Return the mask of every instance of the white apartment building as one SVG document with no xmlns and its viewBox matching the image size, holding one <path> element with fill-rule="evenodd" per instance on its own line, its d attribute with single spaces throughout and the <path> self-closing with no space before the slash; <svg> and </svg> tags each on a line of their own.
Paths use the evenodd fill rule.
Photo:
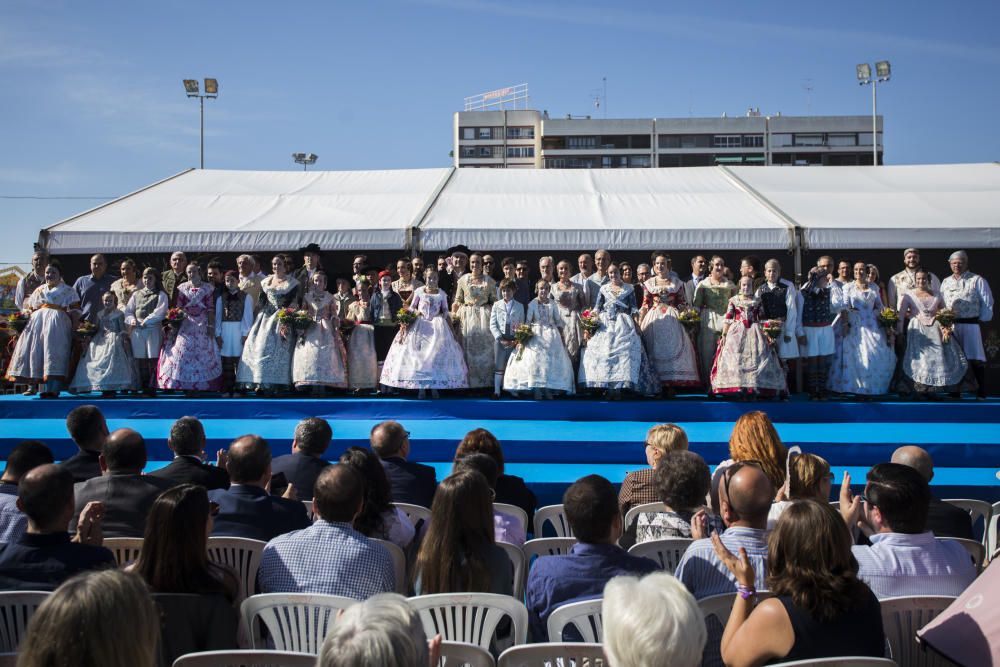
<svg viewBox="0 0 1000 667">
<path fill-rule="evenodd" d="M 741 117 L 646 119 L 549 118 L 547 112 L 525 110 L 456 112 L 454 116 L 454 166 L 459 167 L 519 168 L 621 168 L 711 166 L 720 164 L 809 166 L 814 165 L 871 165 L 873 157 L 871 116 L 763 116 L 753 110 Z M 882 119 L 881 115 L 876 119 L 879 164 L 883 162 Z"/>
</svg>

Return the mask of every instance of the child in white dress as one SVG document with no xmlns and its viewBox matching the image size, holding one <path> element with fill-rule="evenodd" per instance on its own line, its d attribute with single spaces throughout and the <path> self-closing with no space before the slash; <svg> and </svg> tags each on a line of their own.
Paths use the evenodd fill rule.
<svg viewBox="0 0 1000 667">
<path fill-rule="evenodd" d="M 504 377 L 504 389 L 513 393 L 531 390 L 536 398 L 552 399 L 552 392 L 574 393 L 575 380 L 572 362 L 565 347 L 561 331 L 565 323 L 559 312 L 558 304 L 550 298 L 551 284 L 543 279 L 536 283 L 536 297 L 528 305 L 526 321 L 531 327 L 533 336 L 511 354 Z"/>
</svg>

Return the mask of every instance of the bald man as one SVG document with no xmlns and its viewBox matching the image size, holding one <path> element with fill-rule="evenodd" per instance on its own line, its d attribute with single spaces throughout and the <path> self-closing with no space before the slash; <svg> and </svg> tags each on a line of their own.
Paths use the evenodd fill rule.
<svg viewBox="0 0 1000 667">
<path fill-rule="evenodd" d="M 964 510 L 941 500 L 932 495 L 929 506 L 926 529 L 931 531 L 937 537 L 948 537 L 974 539 L 970 515 Z M 932 456 L 925 450 L 916 446 L 903 446 L 894 451 L 890 463 L 902 464 L 917 470 L 929 484 L 934 474 Z"/>
</svg>

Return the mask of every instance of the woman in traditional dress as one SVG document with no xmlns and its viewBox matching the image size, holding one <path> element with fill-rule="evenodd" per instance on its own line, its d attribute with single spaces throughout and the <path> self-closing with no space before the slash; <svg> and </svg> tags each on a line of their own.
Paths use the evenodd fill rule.
<svg viewBox="0 0 1000 667">
<path fill-rule="evenodd" d="M 867 281 L 868 267 L 864 262 L 857 262 L 853 268 L 855 280 L 842 287 L 842 306 L 847 309 L 841 312 L 838 325 L 844 330 L 842 347 L 835 355 L 829 381 L 829 388 L 835 392 L 866 396 L 886 394 L 895 371 L 896 357 L 891 344 L 877 318 L 884 306 L 878 286 Z"/>
<path fill-rule="evenodd" d="M 714 362 L 711 374 L 712 392 L 718 394 L 730 394 L 737 393 L 745 395 L 771 396 L 788 394 L 784 371 L 774 346 L 762 329 L 760 323 L 763 319 L 763 310 L 760 299 L 753 296 L 753 278 L 745 275 L 739 281 L 739 293 L 730 299 L 723 327 L 723 338 Z"/>
<path fill-rule="evenodd" d="M 379 379 L 378 365 L 375 344 L 375 337 L 372 308 L 370 298 L 371 282 L 363 276 L 358 279 L 356 284 L 357 300 L 349 304 L 346 315 L 346 319 L 355 323 L 347 344 L 347 362 L 349 387 L 356 394 L 376 389 Z"/>
<path fill-rule="evenodd" d="M 410 259 L 406 258 L 402 258 L 397 261 L 396 266 L 398 279 L 392 282 L 392 289 L 402 298 L 404 307 L 409 307 L 415 290 L 424 285 L 413 272 L 413 265 Z"/>
<path fill-rule="evenodd" d="M 468 370 L 469 387 L 474 389 L 493 386 L 494 372 L 494 357 L 493 350 L 494 340 L 489 327 L 492 304 L 496 299 L 496 282 L 490 277 L 483 274 L 482 256 L 475 252 L 469 259 L 470 272 L 464 275 L 458 280 L 453 311 L 458 316 L 461 335 L 461 341 Z"/>
<path fill-rule="evenodd" d="M 899 307 L 900 329 L 908 317 L 906 350 L 901 367 L 902 374 L 897 389 L 904 394 L 916 394 L 923 397 L 932 397 L 938 392 L 953 392 L 970 391 L 977 386 L 960 343 L 952 339 L 952 331 L 944 329 L 934 316 L 945 306 L 941 295 L 933 293 L 929 273 L 921 268 L 915 272 L 915 289 L 904 292 L 900 298 Z"/>
<path fill-rule="evenodd" d="M 137 383 L 134 364 L 126 330 L 125 315 L 118 307 L 117 296 L 112 290 L 103 295 L 102 300 L 104 308 L 98 315 L 97 329 L 81 359 L 69 388 L 73 392 L 101 391 L 105 398 L 113 397 L 117 391 L 126 391 L 136 389 Z"/>
<path fill-rule="evenodd" d="M 292 366 L 292 379 L 296 388 L 311 387 L 314 395 L 321 395 L 324 387 L 347 388 L 346 350 L 340 334 L 337 304 L 332 294 L 327 291 L 327 274 L 322 270 L 317 270 L 311 277 L 311 290 L 305 293 L 303 307 L 314 322 L 300 337 L 295 347 Z"/>
<path fill-rule="evenodd" d="M 235 395 L 237 367 L 241 358 L 245 342 L 254 322 L 254 298 L 240 288 L 240 277 L 237 271 L 230 270 L 225 273 L 224 280 L 225 286 L 221 294 L 216 300 L 216 341 L 220 349 L 222 365 L 222 385 L 223 397 L 231 397 Z"/>
<path fill-rule="evenodd" d="M 579 285 L 571 281 L 572 268 L 568 261 L 560 261 L 557 266 L 558 281 L 552 284 L 552 297 L 557 304 L 560 316 L 563 320 L 563 325 L 560 329 L 565 347 L 575 368 L 578 366 L 582 339 L 582 330 L 580 326 L 580 313 L 588 307 L 587 297 Z"/>
<path fill-rule="evenodd" d="M 702 384 L 709 390 L 711 386 L 710 377 L 730 298 L 736 293 L 736 285 L 726 277 L 724 260 L 718 256 L 713 256 L 709 262 L 710 270 L 709 275 L 696 286 L 692 305 L 700 311 L 701 324 L 698 339 L 698 350 L 700 358 Z"/>
<path fill-rule="evenodd" d="M 272 260 L 272 274 L 261 281 L 261 298 L 257 316 L 245 342 L 236 378 L 237 386 L 247 390 L 254 390 L 258 395 L 271 394 L 290 389 L 292 382 L 291 367 L 295 336 L 290 326 L 279 323 L 277 312 L 286 308 L 298 308 L 297 297 L 298 281 L 288 273 L 289 262 L 285 255 L 275 255 Z"/>
<path fill-rule="evenodd" d="M 125 259 L 120 266 L 120 278 L 112 283 L 110 289 L 117 296 L 117 307 L 123 311 L 126 309 L 131 297 L 141 286 L 138 279 L 136 266 L 133 260 L 129 259 Z"/>
<path fill-rule="evenodd" d="M 617 265 L 611 264 L 607 270 L 608 282 L 600 288 L 594 310 L 599 313 L 600 327 L 591 335 L 584 334 L 588 341 L 581 354 L 578 384 L 583 387 L 606 389 L 608 397 L 613 400 L 620 399 L 622 389 L 645 394 L 655 393 L 656 388 L 636 325 L 633 318 L 638 312 L 634 288 L 622 281 Z"/>
<path fill-rule="evenodd" d="M 68 376 L 73 329 L 80 316 L 80 299 L 76 292 L 62 281 L 61 267 L 55 263 L 50 263 L 45 270 L 45 283 L 37 288 L 24 303 L 23 311 L 31 315 L 24 330 L 18 335 L 7 373 L 7 379 L 16 383 L 30 385 L 25 395 L 32 395 L 40 391 L 40 398 L 56 398 Z"/>
<path fill-rule="evenodd" d="M 685 298 L 684 285 L 671 274 L 668 256 L 657 253 L 653 263 L 654 276 L 645 281 L 645 298 L 640 311 L 640 330 L 653 373 L 672 397 L 676 387 L 691 387 L 701 385 L 694 346 L 684 327 L 677 318 L 687 306 Z"/>
<path fill-rule="evenodd" d="M 515 349 L 508 361 L 503 381 L 504 390 L 514 393 L 531 390 L 536 398 L 552 399 L 552 392 L 574 394 L 574 375 L 572 362 L 565 348 L 561 332 L 564 322 L 559 312 L 559 307 L 551 297 L 551 284 L 543 279 L 536 282 L 536 297 L 528 305 L 525 323 L 531 326 L 533 336 L 519 349 Z"/>
<path fill-rule="evenodd" d="M 160 389 L 183 390 L 192 397 L 204 390 L 219 390 L 222 370 L 220 352 L 215 339 L 215 319 L 214 286 L 202 280 L 200 266 L 192 261 L 186 268 L 188 281 L 177 286 L 178 293 L 176 307 L 186 315 L 167 337 L 160 354 L 157 372 L 157 381 Z"/>
<path fill-rule="evenodd" d="M 156 366 L 158 362 L 162 339 L 163 330 L 162 323 L 168 311 L 168 298 L 165 292 L 156 289 L 158 272 L 150 266 L 144 270 L 142 276 L 143 287 L 134 292 L 125 308 L 125 323 L 129 327 L 131 348 L 138 371 L 138 384 L 144 394 L 151 397 L 155 394 Z"/>
<path fill-rule="evenodd" d="M 438 389 L 464 389 L 468 387 L 466 366 L 463 352 L 452 331 L 446 295 L 438 286 L 438 271 L 429 267 L 425 272 L 425 284 L 414 291 L 409 309 L 418 314 L 418 319 L 407 326 L 402 327 L 392 344 L 384 364 L 380 382 L 389 387 L 418 390 L 418 397 L 423 398 L 427 389 L 431 389 L 432 397 L 438 397 Z"/>
</svg>

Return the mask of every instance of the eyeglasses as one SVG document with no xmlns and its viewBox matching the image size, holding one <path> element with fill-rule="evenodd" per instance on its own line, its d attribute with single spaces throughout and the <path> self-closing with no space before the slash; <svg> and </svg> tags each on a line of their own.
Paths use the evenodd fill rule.
<svg viewBox="0 0 1000 667">
<path fill-rule="evenodd" d="M 210 502 L 210 516 L 216 517 L 220 512 L 220 505 L 215 502 Z"/>
<path fill-rule="evenodd" d="M 726 468 L 723 474 L 723 486 L 725 493 L 725 499 L 734 512 L 739 514 L 739 510 L 733 504 L 730 493 L 730 484 L 731 480 L 740 469 L 748 466 L 762 469 L 762 463 L 757 460 L 746 460 L 736 462 Z"/>
<path fill-rule="evenodd" d="M 872 506 L 873 507 L 877 507 L 877 505 L 873 502 L 866 496 L 863 493 L 859 496 L 862 502 Z"/>
</svg>

